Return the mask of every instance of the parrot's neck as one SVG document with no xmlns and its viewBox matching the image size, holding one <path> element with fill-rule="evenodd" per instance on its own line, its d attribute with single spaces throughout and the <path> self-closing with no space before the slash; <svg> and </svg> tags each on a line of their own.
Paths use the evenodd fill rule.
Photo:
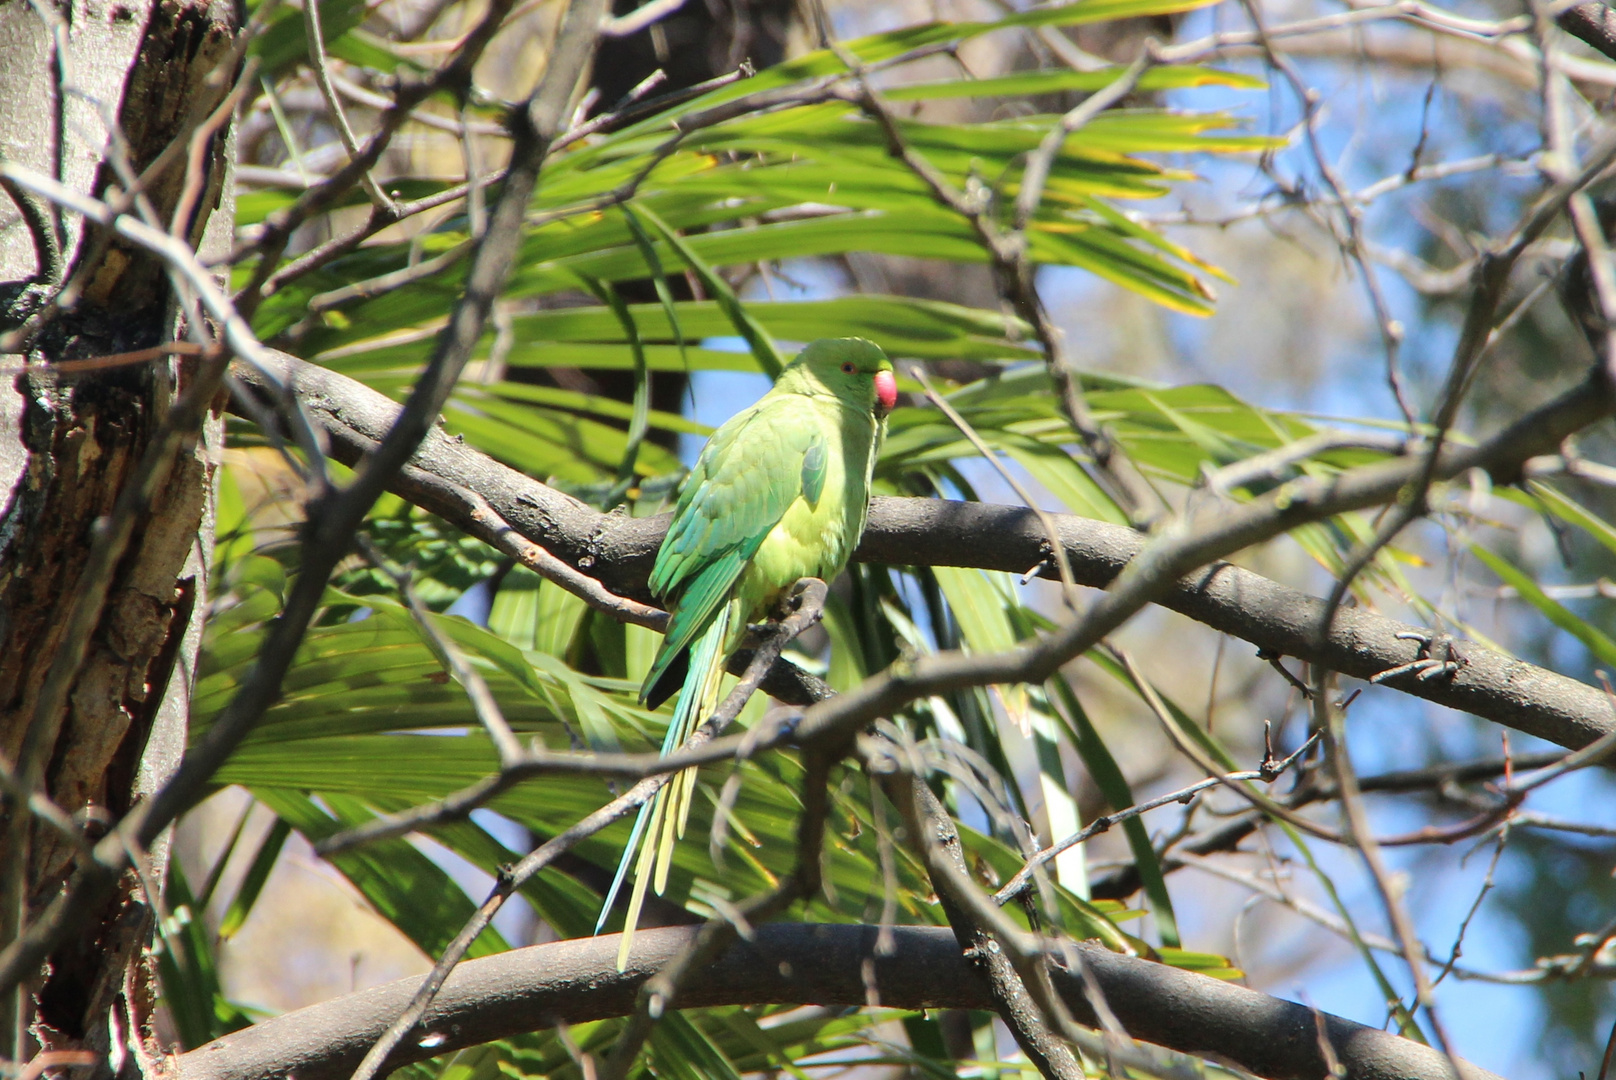
<svg viewBox="0 0 1616 1080">
<path fill-rule="evenodd" d="M 850 412 L 874 420 L 870 405 L 861 407 L 861 403 L 849 400 L 820 381 L 808 369 L 796 366 L 785 369 L 777 380 L 771 394 L 795 394 L 835 401 Z"/>
</svg>

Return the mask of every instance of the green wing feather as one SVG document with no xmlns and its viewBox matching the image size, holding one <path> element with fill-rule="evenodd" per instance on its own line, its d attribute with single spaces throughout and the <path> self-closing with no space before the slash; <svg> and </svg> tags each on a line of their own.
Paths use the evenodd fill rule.
<svg viewBox="0 0 1616 1080">
<path fill-rule="evenodd" d="M 684 486 L 649 580 L 651 591 L 668 603 L 671 614 L 665 637 L 642 688 L 641 699 L 654 708 L 672 694 L 677 662 L 712 622 L 758 548 L 799 496 L 817 503 L 823 484 L 827 449 L 818 425 L 800 423 L 801 403 L 790 396 L 766 398 L 722 428 L 707 445 Z"/>
</svg>

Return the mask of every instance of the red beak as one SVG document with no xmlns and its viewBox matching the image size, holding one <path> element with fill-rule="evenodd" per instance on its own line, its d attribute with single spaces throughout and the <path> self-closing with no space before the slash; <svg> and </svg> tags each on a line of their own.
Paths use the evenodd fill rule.
<svg viewBox="0 0 1616 1080">
<path fill-rule="evenodd" d="M 889 414 L 895 406 L 897 401 L 897 389 L 894 374 L 890 371 L 877 371 L 874 376 L 874 385 L 876 393 L 876 412 L 882 416 Z"/>
</svg>

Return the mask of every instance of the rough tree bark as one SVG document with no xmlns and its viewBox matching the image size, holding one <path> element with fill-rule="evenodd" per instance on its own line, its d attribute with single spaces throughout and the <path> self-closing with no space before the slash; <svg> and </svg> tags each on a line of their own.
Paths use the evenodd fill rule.
<svg viewBox="0 0 1616 1080">
<path fill-rule="evenodd" d="M 153 448 L 169 406 L 195 375 L 196 361 L 173 358 L 85 370 L 53 370 L 56 363 L 133 352 L 182 337 L 179 309 L 164 268 L 154 257 L 85 229 L 83 222 L 12 193 L 0 202 L 0 335 L 14 330 L 71 281 L 79 300 L 50 317 L 21 353 L 0 354 L 7 375 L 0 398 L 0 753 L 24 777 L 37 776 L 48 796 L 90 830 L 119 816 L 168 776 L 184 747 L 190 683 L 200 636 L 211 536 L 214 453 L 222 433 L 219 410 L 170 457 Z M 61 4 L 0 1 L 0 153 L 80 191 L 115 200 L 121 185 L 114 161 L 139 175 L 176 139 L 180 148 L 227 91 L 235 12 L 231 3 L 202 0 L 74 0 Z M 0 1059 L 25 1059 L 34 1050 L 91 1050 L 98 1074 L 143 1072 L 154 1051 L 148 1036 L 153 979 L 140 957 L 152 920 L 136 874 L 130 873 L 96 920 L 50 957 L 24 1002 L 5 1002 Z M 0 942 L 9 941 L 56 894 L 76 858 L 72 843 L 10 800 L 0 832 Z M 224 250 L 232 225 L 227 124 L 203 148 L 194 210 L 178 230 L 206 253 Z M 188 172 L 183 151 L 143 189 L 165 227 L 182 201 Z M 160 881 L 164 852 L 155 851 L 150 866 Z M 151 478 L 141 499 L 132 487 L 142 474 Z"/>
</svg>

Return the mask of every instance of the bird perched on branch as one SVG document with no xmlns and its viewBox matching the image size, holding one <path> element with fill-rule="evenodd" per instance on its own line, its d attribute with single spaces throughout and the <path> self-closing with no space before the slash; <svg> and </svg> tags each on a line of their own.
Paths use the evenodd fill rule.
<svg viewBox="0 0 1616 1080">
<path fill-rule="evenodd" d="M 680 747 L 713 710 L 727 659 L 739 646 L 750 622 L 762 620 L 799 578 L 814 577 L 829 581 L 844 567 L 865 526 L 873 462 L 897 391 L 891 363 L 878 346 L 861 338 L 821 339 L 810 344 L 783 370 L 769 394 L 718 428 L 685 482 L 648 582 L 670 612 L 666 635 L 640 691 L 641 700 L 653 709 L 679 691 L 662 749 L 664 756 Z M 666 886 L 675 842 L 683 834 L 695 791 L 695 768 L 674 775 L 641 810 L 596 927 L 602 927 L 632 866 L 634 880 L 617 965 L 624 966 L 648 885 L 660 895 Z"/>
</svg>

